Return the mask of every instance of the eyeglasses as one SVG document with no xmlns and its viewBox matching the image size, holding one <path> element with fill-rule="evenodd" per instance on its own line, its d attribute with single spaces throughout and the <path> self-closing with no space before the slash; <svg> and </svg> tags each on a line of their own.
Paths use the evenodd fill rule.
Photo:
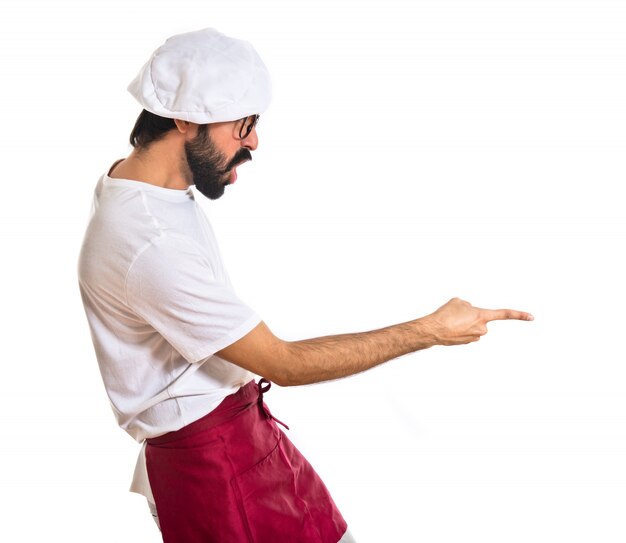
<svg viewBox="0 0 626 543">
<path fill-rule="evenodd" d="M 249 136 L 251 132 L 258 122 L 260 115 L 256 114 L 254 115 L 248 116 L 240 120 L 241 124 L 238 134 L 238 138 L 235 139 L 244 140 Z"/>
</svg>

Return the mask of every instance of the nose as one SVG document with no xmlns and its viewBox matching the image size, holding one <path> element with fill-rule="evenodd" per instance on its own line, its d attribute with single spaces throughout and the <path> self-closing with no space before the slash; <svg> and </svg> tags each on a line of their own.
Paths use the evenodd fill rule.
<svg viewBox="0 0 626 543">
<path fill-rule="evenodd" d="M 241 141 L 241 146 L 247 148 L 252 151 L 256 150 L 258 146 L 258 137 L 255 126 L 251 131 L 249 135 Z"/>
</svg>

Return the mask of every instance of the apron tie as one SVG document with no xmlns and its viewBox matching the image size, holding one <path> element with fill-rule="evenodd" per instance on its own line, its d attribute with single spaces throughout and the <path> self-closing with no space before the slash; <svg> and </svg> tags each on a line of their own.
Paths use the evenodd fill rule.
<svg viewBox="0 0 626 543">
<path fill-rule="evenodd" d="M 261 411 L 265 417 L 271 419 L 280 424 L 289 431 L 289 427 L 284 423 L 272 415 L 268 407 L 264 404 L 263 397 L 264 393 L 266 393 L 270 390 L 272 383 L 264 378 L 261 378 L 258 383 L 259 393 L 257 402 Z"/>
</svg>

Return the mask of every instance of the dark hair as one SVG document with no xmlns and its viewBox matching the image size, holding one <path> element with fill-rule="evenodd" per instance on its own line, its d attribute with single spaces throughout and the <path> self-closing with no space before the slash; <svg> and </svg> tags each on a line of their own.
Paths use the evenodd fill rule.
<svg viewBox="0 0 626 543">
<path fill-rule="evenodd" d="M 130 135 L 130 144 L 135 148 L 143 149 L 149 146 L 150 144 L 163 138 L 165 134 L 176 127 L 174 120 L 169 118 L 165 118 L 154 114 L 144 109 L 137 118 L 135 125 Z"/>
</svg>

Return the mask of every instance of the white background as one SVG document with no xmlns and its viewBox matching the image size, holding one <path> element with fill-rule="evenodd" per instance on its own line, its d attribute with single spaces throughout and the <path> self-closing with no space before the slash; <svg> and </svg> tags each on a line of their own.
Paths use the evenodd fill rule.
<svg viewBox="0 0 626 543">
<path fill-rule="evenodd" d="M 99 375 L 77 287 L 76 263 L 95 183 L 113 161 L 129 153 L 128 135 L 140 108 L 124 89 L 153 50 L 172 34 L 210 26 L 253 43 L 274 75 L 275 99 L 258 126 L 261 146 L 222 199 L 212 203 L 199 197 L 211 218 L 236 290 L 284 340 L 367 330 L 427 315 L 454 295 L 486 308 L 510 307 L 534 313 L 535 322 L 497 322 L 478 344 L 417 352 L 358 376 L 328 384 L 272 390 L 267 400 L 274 413 L 292 427 L 290 435 L 322 474 L 359 542 L 622 542 L 626 540 L 626 373 L 624 366 L 626 212 L 622 185 L 626 168 L 626 3 L 617 0 L 211 1 L 70 1 L 20 0 L 0 7 L 2 196 L 0 200 L 2 357 L 0 384 L 2 539 L 7 541 L 156 542 L 160 539 L 142 498 L 127 491 L 139 446 L 116 426 Z"/>
</svg>

